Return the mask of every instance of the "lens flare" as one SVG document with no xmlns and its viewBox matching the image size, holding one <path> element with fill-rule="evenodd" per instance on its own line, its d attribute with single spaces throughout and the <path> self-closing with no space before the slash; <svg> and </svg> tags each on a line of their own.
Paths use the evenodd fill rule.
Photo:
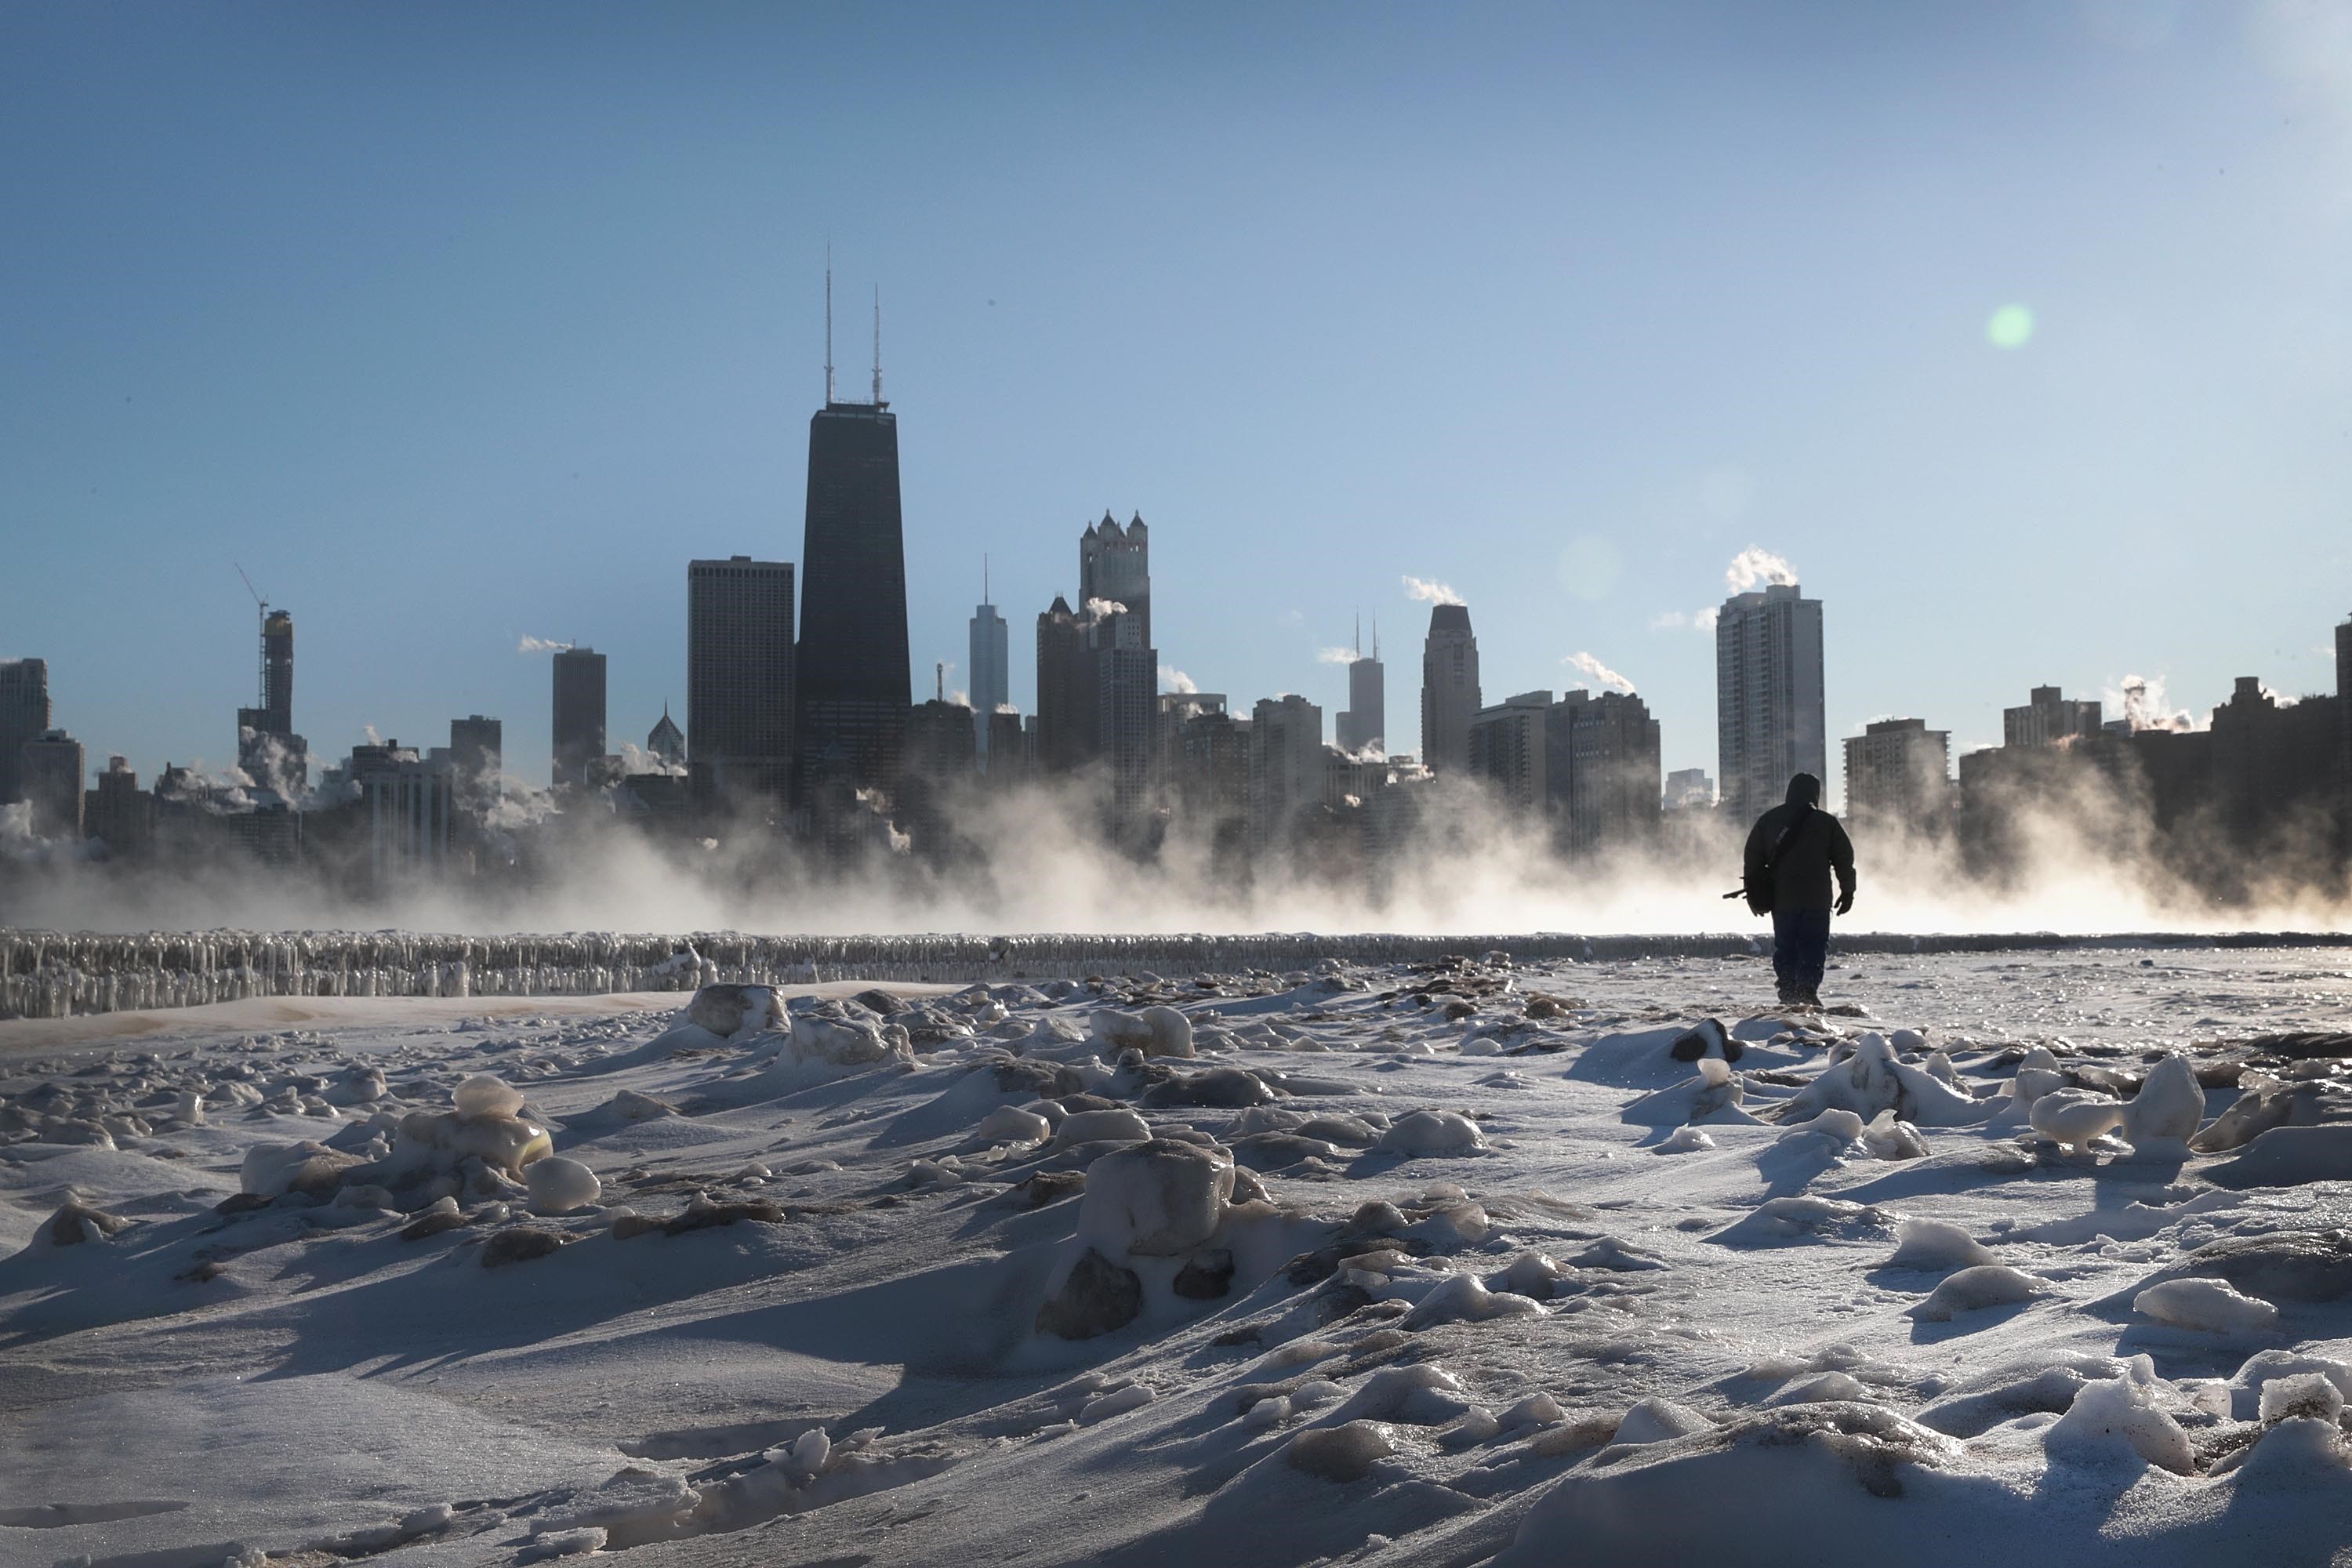
<svg viewBox="0 0 2352 1568">
<path fill-rule="evenodd" d="M 2011 350 L 2024 346 L 2033 335 L 2035 321 L 2032 310 L 2023 304 L 2013 303 L 2000 307 L 1991 313 L 1986 327 L 1987 337 L 1994 347 Z"/>
</svg>

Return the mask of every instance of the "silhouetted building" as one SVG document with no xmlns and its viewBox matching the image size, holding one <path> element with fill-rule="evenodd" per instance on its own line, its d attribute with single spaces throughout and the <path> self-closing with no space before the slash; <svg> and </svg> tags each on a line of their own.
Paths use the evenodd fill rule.
<svg viewBox="0 0 2352 1568">
<path fill-rule="evenodd" d="M 688 763 L 688 748 L 686 737 L 671 717 L 666 702 L 663 714 L 646 736 L 646 751 L 667 769 L 684 771 Z"/>
<path fill-rule="evenodd" d="M 259 787 L 290 796 L 300 794 L 307 785 L 307 742 L 293 731 L 291 715 L 294 627 L 290 614 L 281 609 L 263 609 L 260 638 L 259 705 L 238 710 L 238 764 Z"/>
<path fill-rule="evenodd" d="M 1531 815 L 1546 810 L 1549 801 L 1547 721 L 1553 703 L 1549 689 L 1516 694 L 1500 704 L 1480 710 L 1472 719 L 1468 737 L 1467 775 L 1486 783 L 1507 809 Z"/>
<path fill-rule="evenodd" d="M 36 836 L 62 843 L 79 844 L 84 837 L 84 748 L 65 730 L 52 728 L 22 744 L 18 753 L 22 796 L 31 808 L 31 829 Z"/>
<path fill-rule="evenodd" d="M 1009 626 L 990 599 L 984 564 L 983 602 L 978 605 L 969 625 L 970 699 L 975 729 L 977 763 L 984 770 L 989 767 L 993 726 L 992 720 L 999 709 L 1009 706 Z"/>
<path fill-rule="evenodd" d="M 606 657 L 583 645 L 554 653 L 552 664 L 552 782 L 556 786 L 587 787 L 598 763 L 605 754 L 606 727 Z M 362 748 L 353 749 L 356 759 Z"/>
<path fill-rule="evenodd" d="M 1471 721 L 1482 707 L 1477 647 L 1465 605 L 1433 605 L 1424 647 L 1422 698 L 1422 762 L 1433 773 L 1464 770 L 1468 765 Z"/>
<path fill-rule="evenodd" d="M 1277 699 L 1260 700 L 1255 706 L 1250 733 L 1250 841 L 1259 850 L 1290 843 L 1304 813 L 1322 805 L 1324 756 L 1320 707 L 1296 694 L 1286 694 Z"/>
<path fill-rule="evenodd" d="M 2095 700 L 2075 700 L 2063 698 L 2058 686 L 2032 688 L 2028 704 L 2003 710 L 2003 744 L 2011 747 L 2050 746 L 2075 737 L 2098 734 L 2102 729 L 2102 704 Z"/>
<path fill-rule="evenodd" d="M 1928 731 L 1923 719 L 1894 719 L 1868 723 L 1863 735 L 1844 738 L 1845 811 L 1858 831 L 1883 826 L 1926 831 L 1940 825 L 1951 806 L 1948 732 Z M 2040 745 L 2049 742 L 2028 742 L 2021 744 Z"/>
<path fill-rule="evenodd" d="M 145 857 L 152 847 L 154 799 L 139 786 L 137 777 L 124 757 L 110 755 L 106 771 L 97 776 L 96 787 L 87 795 L 85 826 L 90 837 L 102 840 L 112 858 L 134 859 Z"/>
<path fill-rule="evenodd" d="M 1717 624 L 1719 767 L 1724 810 L 1737 821 L 1748 821 L 1783 800 L 1790 778 L 1801 771 L 1823 778 L 1827 771 L 1822 602 L 1802 597 L 1799 585 L 1772 584 L 1759 591 L 1734 595 L 1721 606 Z"/>
<path fill-rule="evenodd" d="M 1150 796 L 1157 729 L 1158 663 L 1157 651 L 1145 641 L 1142 620 L 1132 612 L 1116 612 L 1097 619 L 1089 630 L 1096 658 L 1097 740 L 1110 777 L 1112 822 L 1120 834 L 1131 834 L 1139 825 Z"/>
<path fill-rule="evenodd" d="M 1091 635 L 1093 617 L 1074 613 L 1066 599 L 1057 595 L 1050 608 L 1039 616 L 1037 623 L 1037 733 L 1035 763 L 1040 773 L 1049 775 L 1067 774 L 1084 767 L 1099 754 L 1098 672 Z"/>
<path fill-rule="evenodd" d="M 1675 770 L 1665 775 L 1664 786 L 1664 805 L 1669 809 L 1684 810 L 1711 808 L 1716 803 L 1716 788 L 1712 777 L 1703 769 Z"/>
<path fill-rule="evenodd" d="M 794 567 L 789 563 L 761 562 L 740 554 L 726 560 L 695 560 L 688 564 L 688 719 L 678 761 L 688 762 L 696 792 L 756 792 L 779 799 L 789 798 L 795 752 Z"/>
<path fill-rule="evenodd" d="M 1252 721 L 1231 716 L 1223 694 L 1193 692 L 1162 694 L 1162 717 L 1171 723 L 1167 742 L 1169 788 L 1180 817 L 1204 828 L 1213 841 L 1227 824 L 1238 832 L 1245 829 L 1250 809 Z"/>
<path fill-rule="evenodd" d="M 24 798 L 21 771 L 21 752 L 26 742 L 39 738 L 51 728 L 51 706 L 47 682 L 47 662 L 39 658 L 0 660 L 0 805 L 13 804 Z"/>
<path fill-rule="evenodd" d="M 984 723 L 988 742 L 987 781 L 992 788 L 1007 789 L 1027 783 L 1034 773 L 1031 738 L 1033 731 L 1024 726 L 1024 717 L 1015 711 L 1001 710 L 987 714 L 975 714 L 975 723 Z"/>
<path fill-rule="evenodd" d="M 1364 657 L 1359 639 L 1356 658 L 1348 664 L 1349 704 L 1335 720 L 1335 741 L 1340 750 L 1355 754 L 1384 752 L 1385 749 L 1384 668 L 1379 658 L 1377 623 L 1375 619 L 1373 654 Z"/>
<path fill-rule="evenodd" d="M 2212 800 L 2228 837 L 2245 849 L 2336 853 L 2336 813 L 2343 795 L 2343 699 L 2317 695 L 2282 705 L 2255 677 L 2240 677 L 2229 701 L 2211 710 Z"/>
<path fill-rule="evenodd" d="M 1097 601 L 1118 605 L 1138 620 L 1141 646 L 1153 647 L 1152 636 L 1148 530 L 1139 512 L 1124 530 L 1107 510 L 1101 521 L 1087 528 L 1080 538 L 1079 607 L 1083 612 Z"/>
<path fill-rule="evenodd" d="M 1580 854 L 1646 845 L 1654 837 L 1662 815 L 1661 728 L 1636 694 L 1611 692 L 1591 696 L 1582 689 L 1571 689 L 1548 712 L 1549 778 L 1559 836 L 1566 849 Z"/>
<path fill-rule="evenodd" d="M 502 721 L 477 714 L 451 721 L 449 752 L 461 799 L 476 793 L 496 795 L 503 768 Z"/>
<path fill-rule="evenodd" d="M 811 420 L 797 668 L 798 725 L 795 742 L 811 807 L 821 816 L 846 811 L 856 790 L 894 787 L 911 693 L 902 521 L 896 416 L 881 398 L 878 362 L 872 403 L 828 402 Z"/>
<path fill-rule="evenodd" d="M 932 699 L 910 710 L 906 731 L 902 775 L 943 782 L 969 775 L 974 771 L 977 750 L 972 711 L 967 705 Z"/>
</svg>

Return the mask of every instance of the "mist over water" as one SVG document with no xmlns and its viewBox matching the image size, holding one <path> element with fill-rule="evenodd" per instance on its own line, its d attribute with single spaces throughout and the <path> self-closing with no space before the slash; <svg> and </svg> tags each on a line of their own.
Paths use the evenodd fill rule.
<svg viewBox="0 0 2352 1568">
<path fill-rule="evenodd" d="M 1104 842 L 1097 797 L 1080 786 L 1035 785 L 1011 792 L 960 791 L 922 853 L 877 816 L 871 845 L 828 862 L 771 826 L 730 825 L 716 841 L 641 828 L 594 802 L 537 825 L 523 863 L 477 878 L 352 891 L 357 879 L 312 867 L 284 873 L 221 858 L 176 870 L 58 857 L 0 860 L 0 926 L 62 931 L 394 929 L 458 933 L 737 931 L 758 934 L 1391 932 L 1432 935 L 1550 931 L 1586 934 L 1769 933 L 1769 923 L 1722 895 L 1738 885 L 1741 827 L 1706 816 L 1675 820 L 1643 852 L 1570 860 L 1555 854 L 1543 826 L 1505 814 L 1465 788 L 1423 820 L 1407 849 L 1368 862 L 1359 836 L 1331 833 L 1260 853 L 1217 848 L 1179 819 L 1152 850 L 1130 855 Z M 2243 855 L 2214 847 L 2189 854 L 2199 834 L 2156 835 L 2126 801 L 2083 790 L 2020 805 L 2000 816 L 1999 854 L 1964 853 L 1949 834 L 1923 838 L 1853 823 L 1860 897 L 1838 930 L 1921 934 L 2297 931 L 2352 933 L 2352 886 L 2324 849 L 2325 824 Z"/>
</svg>

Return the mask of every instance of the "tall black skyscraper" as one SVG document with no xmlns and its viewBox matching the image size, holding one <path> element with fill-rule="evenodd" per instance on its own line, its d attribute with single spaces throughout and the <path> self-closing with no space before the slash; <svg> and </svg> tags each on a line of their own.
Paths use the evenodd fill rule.
<svg viewBox="0 0 2352 1568">
<path fill-rule="evenodd" d="M 606 750 L 606 658 L 585 646 L 557 651 L 552 661 L 552 782 L 558 785 L 586 785 Z"/>
<path fill-rule="evenodd" d="M 694 560 L 688 563 L 688 753 L 695 789 L 699 793 L 753 791 L 782 799 L 788 795 L 794 749 L 793 565 L 737 555 L 725 560 Z"/>
<path fill-rule="evenodd" d="M 811 421 L 797 669 L 799 720 L 795 737 L 804 791 L 822 812 L 827 792 L 895 784 L 911 692 L 896 420 L 880 394 L 878 307 L 872 402 L 842 402 L 833 395 L 828 279 L 827 402 Z"/>
</svg>

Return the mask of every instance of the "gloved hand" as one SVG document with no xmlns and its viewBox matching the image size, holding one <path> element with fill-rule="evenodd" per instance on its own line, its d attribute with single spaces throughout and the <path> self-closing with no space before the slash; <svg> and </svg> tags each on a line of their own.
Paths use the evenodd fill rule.
<svg viewBox="0 0 2352 1568">
<path fill-rule="evenodd" d="M 1835 913 L 1840 916 L 1844 916 L 1850 912 L 1853 903 L 1854 896 L 1853 889 L 1848 889 L 1843 891 L 1835 906 Z"/>
</svg>

